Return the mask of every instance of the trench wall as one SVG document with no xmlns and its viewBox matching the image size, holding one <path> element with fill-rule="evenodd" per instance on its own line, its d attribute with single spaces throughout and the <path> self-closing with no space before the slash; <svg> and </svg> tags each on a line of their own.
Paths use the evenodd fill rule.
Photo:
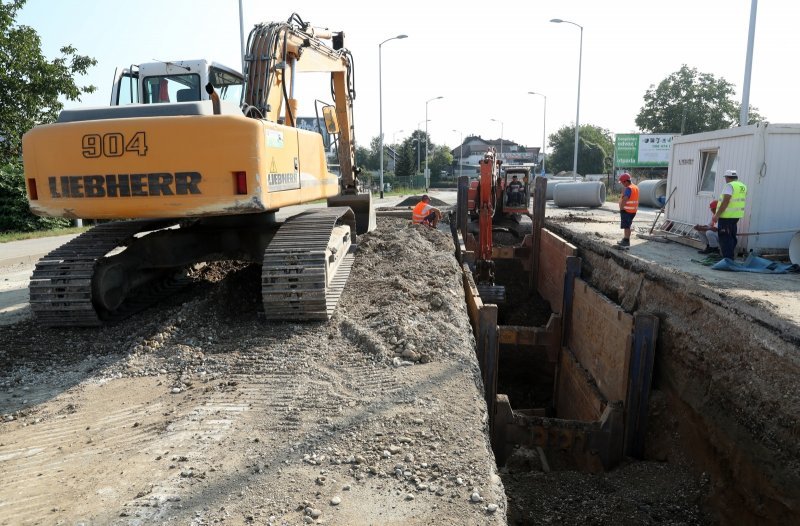
<svg viewBox="0 0 800 526">
<path fill-rule="evenodd" d="M 723 522 L 742 524 L 774 523 L 779 524 L 800 523 L 800 427 L 797 416 L 798 401 L 797 380 L 800 376 L 796 334 L 766 314 L 760 318 L 747 306 L 681 275 L 671 273 L 553 223 L 546 226 L 579 248 L 582 278 L 632 314 L 643 313 L 653 314 L 659 319 L 653 396 L 648 416 L 648 431 L 645 449 L 646 458 L 687 463 L 710 476 L 712 498 Z"/>
</svg>

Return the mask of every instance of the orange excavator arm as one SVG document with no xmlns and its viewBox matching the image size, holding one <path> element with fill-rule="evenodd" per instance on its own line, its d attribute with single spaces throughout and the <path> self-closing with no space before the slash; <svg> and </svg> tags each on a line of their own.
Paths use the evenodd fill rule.
<svg viewBox="0 0 800 526">
<path fill-rule="evenodd" d="M 498 163 L 495 157 L 495 150 L 491 148 L 480 162 L 480 178 L 477 207 L 478 208 L 479 226 L 478 250 L 476 266 L 478 283 L 494 283 L 494 264 L 492 260 L 492 219 L 495 211 L 495 207 L 498 178 L 497 169 Z"/>
</svg>

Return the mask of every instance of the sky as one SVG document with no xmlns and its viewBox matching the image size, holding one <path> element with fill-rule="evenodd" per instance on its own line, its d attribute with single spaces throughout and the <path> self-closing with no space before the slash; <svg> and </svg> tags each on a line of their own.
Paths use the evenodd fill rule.
<svg viewBox="0 0 800 526">
<path fill-rule="evenodd" d="M 312 25 L 345 32 L 345 44 L 354 57 L 356 98 L 354 112 L 356 142 L 366 146 L 382 127 L 386 143 L 400 142 L 416 129 L 425 129 L 426 111 L 431 142 L 455 147 L 468 135 L 507 140 L 531 147 L 541 146 L 543 137 L 575 123 L 578 98 L 578 65 L 581 58 L 580 123 L 603 127 L 613 134 L 638 132 L 634 121 L 642 106 L 645 92 L 685 64 L 733 83 L 741 102 L 752 0 L 676 0 L 661 2 L 642 0 L 496 0 L 492 2 L 461 1 L 346 2 L 303 0 L 289 4 L 262 0 L 242 0 L 245 39 L 254 24 L 288 20 L 293 12 Z M 97 85 L 98 91 L 66 106 L 107 106 L 115 67 L 157 60 L 210 59 L 241 70 L 239 0 L 138 0 L 132 3 L 103 0 L 28 0 L 16 22 L 33 27 L 40 35 L 45 57 L 56 58 L 60 47 L 70 44 L 99 62 L 78 83 Z M 800 73 L 794 55 L 800 48 L 800 2 L 793 0 L 762 0 L 758 5 L 749 103 L 772 123 L 800 123 L 800 105 L 797 100 Z M 577 25 L 550 23 L 554 17 L 583 25 L 583 44 Z M 381 74 L 379 83 L 379 43 L 403 33 L 409 38 L 388 41 L 381 46 Z M 300 114 L 314 116 L 313 108 L 301 97 Z M 309 79 L 315 86 L 323 84 L 327 95 L 328 82 Z M 546 114 L 543 97 L 527 94 L 532 91 L 546 95 Z"/>
</svg>

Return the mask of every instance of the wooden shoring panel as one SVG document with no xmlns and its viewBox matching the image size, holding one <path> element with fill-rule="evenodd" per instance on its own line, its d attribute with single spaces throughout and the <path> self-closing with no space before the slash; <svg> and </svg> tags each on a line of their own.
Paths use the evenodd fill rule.
<svg viewBox="0 0 800 526">
<path fill-rule="evenodd" d="M 538 286 L 538 291 L 542 298 L 549 302 L 551 311 L 558 314 L 562 314 L 564 283 L 567 257 L 578 255 L 576 247 L 546 229 L 542 228 L 538 257 L 539 258 L 537 282 Z"/>
<path fill-rule="evenodd" d="M 466 303 L 467 305 L 468 313 L 474 332 L 476 331 L 479 324 L 479 312 L 483 305 L 473 277 L 468 265 L 462 264 L 462 270 Z"/>
<path fill-rule="evenodd" d="M 529 280 L 529 289 L 538 291 L 539 287 L 539 253 L 541 250 L 541 237 L 542 239 L 546 204 L 546 194 L 547 178 L 540 176 L 534 177 L 533 192 L 533 202 L 531 218 L 532 220 L 532 234 L 533 238 L 530 256 L 530 262 L 526 269 L 530 269 Z"/>
<path fill-rule="evenodd" d="M 497 322 L 498 309 L 496 305 L 488 304 L 482 306 L 479 310 L 479 318 L 477 330 L 477 352 L 483 380 L 485 398 L 490 422 L 490 429 L 494 419 L 497 390 L 499 359 L 498 329 Z"/>
<path fill-rule="evenodd" d="M 557 384 L 556 403 L 556 415 L 561 419 L 573 420 L 588 422 L 599 420 L 607 405 L 607 401 L 598 389 L 589 373 L 578 361 L 570 349 L 563 348 L 560 357 L 558 370 L 559 380 Z"/>
<path fill-rule="evenodd" d="M 600 417 L 593 421 L 581 421 L 528 415 L 512 410 L 507 395 L 499 394 L 496 401 L 496 416 L 495 425 L 492 431 L 492 442 L 499 466 L 505 462 L 515 446 L 519 445 L 531 448 L 538 447 L 568 452 L 579 468 L 591 472 L 598 472 L 612 468 L 618 464 L 622 457 L 622 447 L 623 421 L 621 404 L 611 404 L 606 407 Z"/>
<path fill-rule="evenodd" d="M 659 325 L 659 320 L 656 316 L 647 314 L 638 314 L 633 317 L 635 321 L 634 340 L 630 364 L 628 397 L 626 402 L 625 441 L 625 451 L 627 455 L 637 458 L 643 458 L 647 419 L 655 355 L 656 342 Z"/>
<path fill-rule="evenodd" d="M 557 360 L 561 337 L 561 316 L 552 313 L 546 327 L 510 326 L 498 326 L 498 340 L 501 345 L 512 345 L 520 347 L 545 347 L 549 362 L 556 362 Z"/>
<path fill-rule="evenodd" d="M 569 325 L 568 346 L 582 366 L 587 369 L 605 398 L 611 401 L 625 401 L 627 396 L 628 380 L 634 321 L 633 316 L 627 313 L 580 278 L 575 278 L 573 302 Z"/>
</svg>

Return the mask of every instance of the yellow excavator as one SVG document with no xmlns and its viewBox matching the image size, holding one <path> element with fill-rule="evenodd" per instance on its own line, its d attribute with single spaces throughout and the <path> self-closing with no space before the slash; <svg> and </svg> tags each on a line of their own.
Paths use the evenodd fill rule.
<svg viewBox="0 0 800 526">
<path fill-rule="evenodd" d="M 324 320 L 330 318 L 351 268 L 356 235 L 374 229 L 375 217 L 369 194 L 358 194 L 352 114 L 354 95 L 352 54 L 344 47 L 343 33 L 314 28 L 294 13 L 287 22 L 259 24 L 249 34 L 239 105 L 220 98 L 215 79 L 226 84 L 222 91 L 237 90 L 235 72 L 209 68 L 204 93 L 198 91 L 191 65 L 167 62 L 163 71 L 148 77 L 145 69 L 136 70 L 137 96 L 113 107 L 64 110 L 56 123 L 34 127 L 23 137 L 23 157 L 30 207 L 35 214 L 80 219 L 106 220 L 40 259 L 30 282 L 30 306 L 37 321 L 46 326 L 94 326 L 122 319 L 168 293 L 185 280 L 183 271 L 200 262 L 238 259 L 262 264 L 261 295 L 267 320 Z M 295 84 L 308 72 L 330 73 L 331 103 L 316 101 L 317 120 L 337 146 L 339 174 L 330 173 L 321 132 L 297 127 Z M 310 208 L 281 223 L 275 219 L 279 208 L 327 199 L 327 207 Z M 131 93 L 131 88 L 117 83 L 117 89 Z"/>
</svg>

